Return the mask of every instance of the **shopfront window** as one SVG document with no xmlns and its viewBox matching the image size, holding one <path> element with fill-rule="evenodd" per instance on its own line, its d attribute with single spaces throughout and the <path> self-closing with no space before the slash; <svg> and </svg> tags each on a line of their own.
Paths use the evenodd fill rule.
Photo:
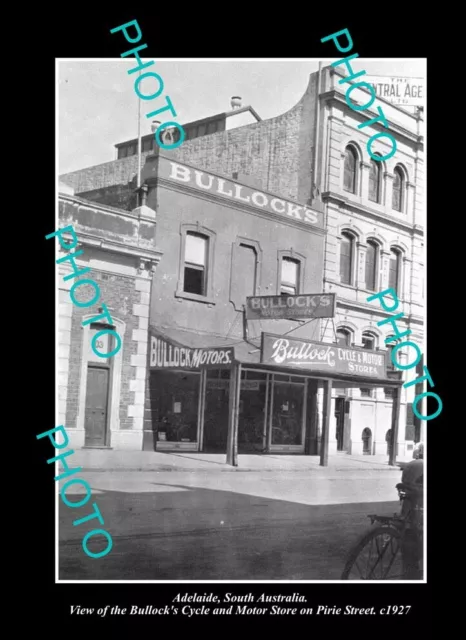
<svg viewBox="0 0 466 640">
<path fill-rule="evenodd" d="M 207 370 L 206 375 L 205 407 L 204 412 L 204 423 L 203 450 L 209 452 L 218 452 L 225 453 L 227 447 L 229 399 L 230 369 L 220 370 L 214 370 Z"/>
<path fill-rule="evenodd" d="M 272 418 L 272 424 L 271 445 L 303 445 L 303 425 L 304 393 L 305 388 L 304 379 L 294 376 L 274 375 Z"/>
<path fill-rule="evenodd" d="M 267 374 L 265 373 L 248 370 L 243 370 L 241 376 L 241 384 L 239 414 L 238 429 L 238 445 L 242 451 L 263 451 L 265 447 L 264 429 L 265 425 L 266 398 L 267 388 Z"/>
<path fill-rule="evenodd" d="M 156 426 L 158 442 L 175 442 L 188 443 L 197 441 L 197 432 L 200 380 L 200 374 L 192 372 L 156 371 L 151 373 L 151 392 L 152 414 Z"/>
</svg>

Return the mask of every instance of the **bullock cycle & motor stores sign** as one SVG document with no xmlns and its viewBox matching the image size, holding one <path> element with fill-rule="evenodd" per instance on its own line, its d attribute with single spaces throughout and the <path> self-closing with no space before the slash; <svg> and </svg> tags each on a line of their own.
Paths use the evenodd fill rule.
<svg viewBox="0 0 466 640">
<path fill-rule="evenodd" d="M 336 373 L 383 379 L 387 379 L 386 364 L 386 352 L 368 350 L 360 348 L 351 348 L 333 344 L 286 337 L 262 333 L 261 362 L 265 364 L 296 368 L 302 370 L 330 373 Z"/>
</svg>

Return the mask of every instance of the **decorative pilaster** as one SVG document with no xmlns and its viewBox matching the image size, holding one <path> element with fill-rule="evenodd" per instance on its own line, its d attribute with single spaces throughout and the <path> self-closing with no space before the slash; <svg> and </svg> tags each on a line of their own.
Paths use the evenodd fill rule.
<svg viewBox="0 0 466 640">
<path fill-rule="evenodd" d="M 415 189 L 416 189 L 414 184 L 410 182 L 406 182 L 406 203 L 403 204 L 405 205 L 403 208 L 404 212 L 407 216 L 409 222 L 414 224 L 414 209 Z"/>
<path fill-rule="evenodd" d="M 412 260 L 405 255 L 403 255 L 402 262 L 402 269 L 400 287 L 401 291 L 399 291 L 399 298 L 407 300 L 411 303 L 410 286 L 411 264 Z"/>
<path fill-rule="evenodd" d="M 370 164 L 363 162 L 361 162 L 360 165 L 361 178 L 360 183 L 360 191 L 357 193 L 364 198 L 368 198 L 369 188 L 369 178 Z"/>
<path fill-rule="evenodd" d="M 365 268 L 367 247 L 365 243 L 357 242 L 357 252 L 358 260 L 357 262 L 358 266 L 356 276 L 355 286 L 359 288 L 366 289 L 365 274 Z"/>
<path fill-rule="evenodd" d="M 389 275 L 389 265 L 390 253 L 386 251 L 382 250 L 380 253 L 381 269 L 380 274 L 381 272 L 381 287 L 380 287 L 382 291 L 388 289 Z"/>
<path fill-rule="evenodd" d="M 383 205 L 384 203 L 386 213 L 391 213 L 392 211 L 393 184 L 394 175 L 386 172 L 385 172 L 383 178 L 384 176 L 385 185 L 384 194 L 384 198 Z"/>
</svg>

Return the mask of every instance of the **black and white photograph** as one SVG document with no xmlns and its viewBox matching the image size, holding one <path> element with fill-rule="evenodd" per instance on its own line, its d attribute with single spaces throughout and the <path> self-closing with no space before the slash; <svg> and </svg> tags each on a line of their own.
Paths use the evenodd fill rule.
<svg viewBox="0 0 466 640">
<path fill-rule="evenodd" d="M 425 517 L 426 424 L 441 411 L 426 365 L 426 58 L 358 58 L 336 64 L 345 54 L 322 44 L 322 58 L 176 58 L 127 57 L 102 59 L 56 58 L 56 231 L 46 242 L 56 244 L 56 423 L 57 461 L 56 474 L 57 582 L 275 582 L 280 583 L 390 581 L 426 583 Z M 134 46 L 118 34 L 122 51 Z"/>
</svg>

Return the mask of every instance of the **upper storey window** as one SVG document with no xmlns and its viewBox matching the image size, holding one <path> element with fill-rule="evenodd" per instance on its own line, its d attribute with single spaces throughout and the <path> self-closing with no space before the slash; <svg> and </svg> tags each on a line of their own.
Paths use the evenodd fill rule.
<svg viewBox="0 0 466 640">
<path fill-rule="evenodd" d="M 376 203 L 380 203 L 381 197 L 381 183 L 382 167 L 380 161 L 370 160 L 369 181 L 369 200 Z"/>
<path fill-rule="evenodd" d="M 207 267 L 208 245 L 209 240 L 206 236 L 196 233 L 188 232 L 186 236 L 185 251 L 184 276 L 184 291 L 188 293 L 196 294 L 200 296 L 206 296 Z"/>
<path fill-rule="evenodd" d="M 356 151 L 350 146 L 348 146 L 345 151 L 344 162 L 344 173 L 343 184 L 344 190 L 352 193 L 356 193 L 357 164 L 357 158 Z"/>
<path fill-rule="evenodd" d="M 392 209 L 401 212 L 403 211 L 406 184 L 405 183 L 405 178 L 402 169 L 399 167 L 395 167 L 394 172 L 393 186 L 392 193 Z"/>
</svg>

